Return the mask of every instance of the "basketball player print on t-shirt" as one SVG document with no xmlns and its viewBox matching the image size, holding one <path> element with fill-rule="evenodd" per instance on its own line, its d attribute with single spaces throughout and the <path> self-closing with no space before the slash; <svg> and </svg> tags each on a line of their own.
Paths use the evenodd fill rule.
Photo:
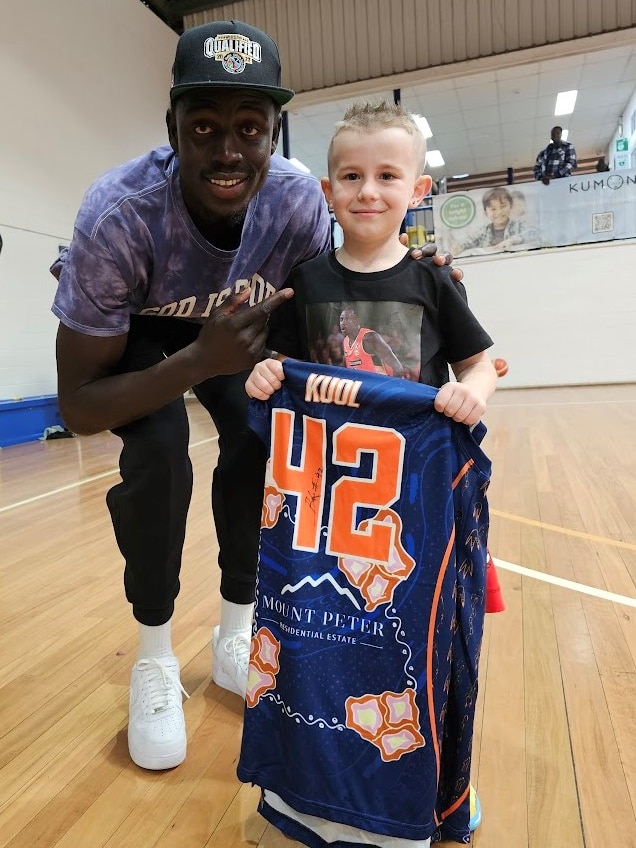
<svg viewBox="0 0 636 848">
<path fill-rule="evenodd" d="M 343 366 L 353 370 L 369 371 L 389 376 L 399 377 L 417 382 L 420 374 L 420 334 L 422 319 L 422 307 L 418 305 L 383 301 L 376 302 L 358 301 L 350 302 L 309 304 L 307 308 L 307 326 L 311 361 L 321 364 Z"/>
</svg>

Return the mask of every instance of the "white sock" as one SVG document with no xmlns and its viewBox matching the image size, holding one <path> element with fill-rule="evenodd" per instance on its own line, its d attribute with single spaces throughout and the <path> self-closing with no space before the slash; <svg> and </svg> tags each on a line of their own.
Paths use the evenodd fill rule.
<svg viewBox="0 0 636 848">
<path fill-rule="evenodd" d="M 219 638 L 230 638 L 238 634 L 243 634 L 250 638 L 253 613 L 254 609 L 254 603 L 246 604 L 236 604 L 221 598 L 221 616 L 219 632 Z"/>
<path fill-rule="evenodd" d="M 164 624 L 159 626 L 149 626 L 138 623 L 139 644 L 138 651 L 138 659 L 167 657 L 173 655 L 171 636 L 171 619 Z"/>
</svg>

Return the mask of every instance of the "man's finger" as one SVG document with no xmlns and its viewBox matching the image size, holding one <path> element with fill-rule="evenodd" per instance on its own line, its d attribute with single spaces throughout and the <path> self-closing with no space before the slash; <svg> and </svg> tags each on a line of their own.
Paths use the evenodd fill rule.
<svg viewBox="0 0 636 848">
<path fill-rule="evenodd" d="M 263 327 L 268 324 L 271 313 L 287 300 L 293 297 L 294 291 L 290 288 L 284 288 L 276 293 L 248 311 L 250 313 L 256 313 L 252 316 L 256 321 L 260 318 L 263 322 Z"/>
<path fill-rule="evenodd" d="M 272 296 L 254 308 L 262 310 L 266 315 L 268 321 L 269 315 L 284 302 L 294 296 L 294 290 L 290 288 L 284 288 L 277 292 Z"/>
<path fill-rule="evenodd" d="M 249 309 L 245 309 L 238 312 L 236 307 L 233 302 L 233 297 L 241 297 L 240 303 L 244 303 L 246 298 L 242 297 L 243 293 L 242 291 L 240 295 L 229 298 L 225 305 L 230 303 L 230 309 L 223 309 L 222 316 L 227 317 L 233 314 L 233 323 L 238 329 L 249 325 L 253 326 L 264 327 L 267 323 L 272 312 L 284 302 L 292 297 L 294 293 L 292 288 L 286 288 L 281 290 L 259 304 Z"/>
<path fill-rule="evenodd" d="M 232 294 L 224 303 L 220 311 L 220 315 L 230 315 L 236 312 L 248 299 L 252 290 L 248 288 L 238 293 Z"/>
</svg>

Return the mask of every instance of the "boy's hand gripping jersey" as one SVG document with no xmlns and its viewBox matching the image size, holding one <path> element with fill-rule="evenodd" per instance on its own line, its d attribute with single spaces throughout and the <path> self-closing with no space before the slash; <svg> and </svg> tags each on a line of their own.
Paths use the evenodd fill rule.
<svg viewBox="0 0 636 848">
<path fill-rule="evenodd" d="M 374 374 L 286 360 L 283 387 L 267 402 L 251 401 L 249 422 L 269 448 L 255 614 L 239 778 L 274 792 L 297 811 L 377 833 L 409 839 L 449 838 L 468 843 L 470 765 L 479 653 L 483 627 L 488 516 L 486 496 L 491 464 L 478 446 L 486 430 L 480 423 L 472 431 L 434 411 L 435 388 Z M 260 812 L 289 835 L 317 846 L 321 841 L 263 801 Z"/>
</svg>

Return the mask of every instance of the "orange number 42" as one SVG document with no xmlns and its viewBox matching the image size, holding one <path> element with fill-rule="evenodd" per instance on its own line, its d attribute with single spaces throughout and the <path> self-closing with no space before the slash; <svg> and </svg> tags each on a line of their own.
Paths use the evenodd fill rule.
<svg viewBox="0 0 636 848">
<path fill-rule="evenodd" d="M 324 420 L 304 416 L 300 465 L 291 465 L 295 413 L 288 410 L 278 409 L 273 411 L 270 471 L 273 485 L 283 493 L 297 496 L 297 505 L 293 545 L 295 549 L 318 552 L 325 501 L 329 504 L 326 551 L 330 555 L 352 557 L 388 562 L 396 528 L 380 521 L 366 521 L 364 530 L 360 530 L 359 508 L 379 509 L 388 507 L 398 499 L 402 485 L 405 439 L 401 434 L 390 428 L 351 423 L 344 424 L 334 432 L 330 446 Z M 360 470 L 362 454 L 372 455 L 372 468 L 369 477 L 341 476 L 327 492 L 325 470 L 329 446 L 331 450 L 331 463 Z"/>
</svg>

